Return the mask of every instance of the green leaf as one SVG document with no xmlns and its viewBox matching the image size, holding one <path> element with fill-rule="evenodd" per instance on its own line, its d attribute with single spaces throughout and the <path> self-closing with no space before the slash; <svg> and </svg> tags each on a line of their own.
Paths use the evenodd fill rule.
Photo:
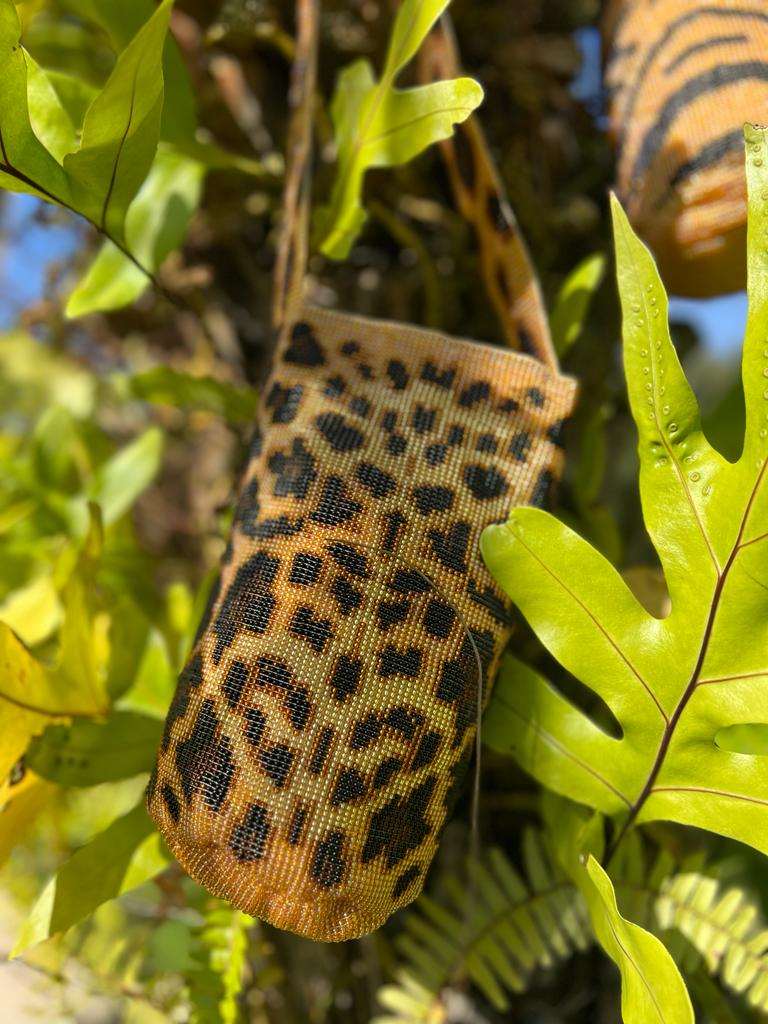
<svg viewBox="0 0 768 1024">
<path fill-rule="evenodd" d="M 576 342 L 584 327 L 584 322 L 595 294 L 603 279 L 607 262 L 603 253 L 594 253 L 583 260 L 566 279 L 558 294 L 550 321 L 553 343 L 557 355 L 562 359 Z"/>
<path fill-rule="evenodd" d="M 166 39 L 163 61 L 163 74 L 165 86 L 165 99 L 163 107 L 161 137 L 167 141 L 180 142 L 192 139 L 197 125 L 193 90 L 181 56 L 174 40 L 170 36 Z M 155 8 L 151 0 L 131 0 L 130 4 L 122 0 L 67 0 L 67 6 L 83 17 L 102 26 L 106 31 L 115 50 L 119 52 L 126 48 L 144 23 L 148 21 Z"/>
<path fill-rule="evenodd" d="M 63 168 L 35 134 L 30 119 L 27 74 L 27 56 L 20 44 L 21 27 L 13 0 L 0 0 L 0 109 L 0 186 L 6 189 L 40 195 L 54 202 L 68 203 L 70 198 L 70 185 Z M 40 90 L 33 87 L 33 100 L 37 115 L 41 114 Z"/>
<path fill-rule="evenodd" d="M 131 392 L 135 397 L 154 403 L 171 405 L 179 408 L 205 410 L 216 414 L 235 424 L 252 422 L 257 407 L 257 392 L 251 388 L 238 387 L 211 377 L 199 377 L 167 367 L 158 367 L 129 378 L 128 383 Z"/>
<path fill-rule="evenodd" d="M 489 715 L 496 746 L 503 746 L 504 730 L 520 763 L 546 786 L 614 817 L 620 836 L 634 823 L 667 820 L 702 828 L 742 841 L 768 854 L 768 774 L 763 756 L 723 750 L 717 735 L 727 726 L 768 724 L 768 490 L 768 252 L 763 241 L 768 233 L 768 150 L 765 131 L 747 127 L 749 203 L 749 312 L 742 368 L 747 412 L 743 456 L 730 464 L 709 445 L 701 430 L 696 400 L 682 372 L 667 326 L 667 300 L 649 251 L 638 241 L 614 200 L 618 276 L 624 320 L 624 358 L 631 408 L 639 432 L 640 488 L 645 525 L 660 559 L 670 596 L 671 613 L 658 620 L 640 604 L 615 569 L 587 543 L 548 514 L 532 508 L 515 509 L 506 525 L 488 527 L 481 540 L 490 571 L 518 605 L 554 658 L 602 698 L 620 725 L 621 739 L 611 736 L 533 671 L 523 685 L 512 685 L 508 662 Z"/>
<path fill-rule="evenodd" d="M 132 506 L 138 496 L 150 485 L 160 468 L 164 444 L 162 432 L 156 428 L 150 428 L 131 443 L 123 448 L 99 469 L 88 496 L 99 505 L 105 525 L 114 522 Z"/>
<path fill-rule="evenodd" d="M 168 255 L 182 243 L 191 220 L 199 204 L 205 172 L 204 166 L 177 153 L 160 150 L 148 175 L 128 210 L 125 223 L 125 245 L 146 271 L 153 273 Z M 127 305 L 139 297 L 149 285 L 149 278 L 108 239 L 69 298 L 66 307 L 67 317 L 77 317 L 96 310 L 112 310 Z"/>
<path fill-rule="evenodd" d="M 585 906 L 568 877 L 553 860 L 537 832 L 529 831 L 524 838 L 524 874 L 519 873 L 502 850 L 493 847 L 478 861 L 470 864 L 470 881 L 444 874 L 441 881 L 448 894 L 439 901 L 423 894 L 403 918 L 403 930 L 395 945 L 406 961 L 397 986 L 388 985 L 377 994 L 381 1004 L 402 1014 L 392 1020 L 428 1021 L 439 1004 L 440 994 L 461 967 L 499 1013 L 509 1009 L 509 994 L 525 991 L 538 969 L 545 969 L 590 945 L 591 939 Z M 467 891 L 473 895 L 468 906 Z"/>
<path fill-rule="evenodd" d="M 381 79 L 377 81 L 369 62 L 357 61 L 344 70 L 339 79 L 331 108 L 338 152 L 336 175 L 329 206 L 319 210 L 320 251 L 335 259 L 345 259 L 366 218 L 361 199 L 364 175 L 368 169 L 390 167 L 406 163 L 433 143 L 449 137 L 455 124 L 463 122 L 482 101 L 483 91 L 477 82 L 466 77 L 404 90 L 395 89 L 394 83 L 399 73 L 414 56 L 434 23 L 448 5 L 448 0 L 405 0 L 397 13 Z"/>
<path fill-rule="evenodd" d="M 658 938 L 622 917 L 618 910 L 615 893 L 610 878 L 591 854 L 586 865 L 585 880 L 581 888 L 587 901 L 594 930 L 601 945 L 618 966 L 622 977 L 622 1018 L 625 1024 L 694 1024 L 693 1012 L 687 991 L 671 956 Z"/>
<path fill-rule="evenodd" d="M 164 91 L 162 67 L 163 49 L 173 0 L 165 0 L 120 55 L 107 82 L 86 113 L 79 150 L 65 158 L 64 167 L 70 180 L 74 207 L 112 237 L 122 240 L 127 209 L 150 170 L 158 143 Z"/>
<path fill-rule="evenodd" d="M 34 61 L 30 55 L 26 53 L 27 75 L 27 87 L 30 121 L 36 135 L 58 162 L 62 161 L 65 155 L 73 151 L 77 145 L 77 138 L 75 128 L 51 80 L 44 70 Z"/>
<path fill-rule="evenodd" d="M 151 770 L 154 757 L 162 735 L 163 723 L 158 719 L 128 711 L 117 711 L 103 724 L 86 720 L 77 721 L 69 725 L 52 725 L 39 737 L 32 742 L 27 753 L 27 765 L 43 778 L 65 785 L 76 786 L 87 786 L 124 779 Z"/>
<path fill-rule="evenodd" d="M 142 803 L 126 815 L 118 819 L 64 863 L 46 885 L 23 926 L 11 955 L 16 957 L 30 947 L 72 927 L 104 903 L 153 878 L 166 867 L 169 859 Z"/>
<path fill-rule="evenodd" d="M 658 926 L 665 930 L 673 928 L 685 936 L 700 955 L 709 972 L 720 975 L 725 985 L 746 997 L 751 1006 L 768 1012 L 768 932 L 755 900 L 740 888 L 722 886 L 717 880 L 697 872 L 682 872 L 667 878 L 662 884 L 660 893 L 655 901 L 655 910 Z"/>
</svg>

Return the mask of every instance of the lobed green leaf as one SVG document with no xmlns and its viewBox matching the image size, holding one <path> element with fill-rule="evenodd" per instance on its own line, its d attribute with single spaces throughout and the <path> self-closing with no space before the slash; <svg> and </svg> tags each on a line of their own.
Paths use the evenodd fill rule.
<svg viewBox="0 0 768 1024">
<path fill-rule="evenodd" d="M 369 63 L 364 60 L 355 62 L 342 72 L 332 101 L 331 112 L 337 143 L 337 170 L 329 205 L 319 210 L 317 219 L 321 251 L 331 258 L 344 259 L 367 217 L 361 201 L 364 176 L 369 169 L 395 166 L 409 161 L 433 143 L 449 137 L 455 124 L 463 122 L 482 101 L 483 91 L 477 82 L 466 77 L 403 90 L 396 89 L 394 83 L 400 72 L 415 55 L 433 24 L 448 5 L 449 0 L 405 0 L 397 12 L 381 79 L 377 80 Z"/>
</svg>

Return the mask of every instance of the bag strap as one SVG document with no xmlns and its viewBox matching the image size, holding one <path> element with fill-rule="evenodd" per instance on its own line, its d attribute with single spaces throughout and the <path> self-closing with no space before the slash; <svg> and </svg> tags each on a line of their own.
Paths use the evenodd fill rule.
<svg viewBox="0 0 768 1024">
<path fill-rule="evenodd" d="M 291 311 L 301 305 L 308 254 L 308 236 L 311 201 L 312 141 L 319 41 L 320 0 L 296 0 L 296 47 L 289 94 L 291 112 L 288 137 L 282 219 L 276 261 L 272 317 L 274 326 L 279 329 L 291 315 Z"/>
</svg>

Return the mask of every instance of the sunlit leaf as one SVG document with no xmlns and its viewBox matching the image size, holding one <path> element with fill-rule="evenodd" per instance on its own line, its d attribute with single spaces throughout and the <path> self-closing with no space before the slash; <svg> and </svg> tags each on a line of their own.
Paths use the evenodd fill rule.
<svg viewBox="0 0 768 1024">
<path fill-rule="evenodd" d="M 17 785 L 0 785 L 0 867 L 4 864 L 12 850 L 25 836 L 34 823 L 40 813 L 59 790 L 57 786 L 36 776 L 30 770 L 25 770 L 23 778 Z"/>
<path fill-rule="evenodd" d="M 126 711 L 117 711 L 104 723 L 85 720 L 75 721 L 68 725 L 51 725 L 31 743 L 25 759 L 30 768 L 44 779 L 64 785 L 87 786 L 128 778 L 141 773 L 151 771 L 153 759 L 160 741 L 163 725 L 160 719 Z"/>
<path fill-rule="evenodd" d="M 13 0 L 0 0 L 0 105 L 0 186 L 9 190 L 41 195 L 52 201 L 66 203 L 70 198 L 69 182 L 62 167 L 42 143 L 33 130 L 29 114 L 26 55 L 20 45 L 20 24 Z"/>
<path fill-rule="evenodd" d="M 670 954 L 659 939 L 644 929 L 622 917 L 617 908 L 615 893 L 610 878 L 594 857 L 590 855 L 586 867 L 586 881 L 580 888 L 586 899 L 595 933 L 601 945 L 619 968 L 622 978 L 622 1018 L 625 1024 L 694 1024 L 693 1012 L 686 988 Z"/>
<path fill-rule="evenodd" d="M 588 544 L 549 515 L 533 508 L 514 509 L 507 525 L 488 527 L 481 540 L 487 563 L 502 587 L 512 596 L 548 649 L 564 667 L 600 696 L 621 726 L 621 738 L 614 738 L 534 672 L 512 686 L 510 670 L 503 671 L 490 716 L 492 734 L 539 780 L 558 792 L 599 809 L 615 819 L 619 838 L 633 823 L 663 819 L 696 826 L 742 841 L 768 854 L 768 773 L 764 756 L 722 748 L 724 728 L 768 724 L 768 489 L 765 482 L 768 465 L 768 255 L 764 242 L 768 224 L 768 209 L 762 199 L 768 185 L 766 132 L 747 127 L 749 203 L 749 315 L 742 363 L 747 415 L 743 455 L 731 464 L 711 447 L 702 433 L 696 400 L 682 372 L 667 326 L 667 300 L 649 252 L 635 237 L 619 205 L 613 202 L 619 284 L 624 318 L 624 360 L 631 407 L 639 431 L 640 485 L 645 525 L 659 556 L 670 596 L 671 612 L 662 620 L 647 612 L 612 566 Z"/>
<path fill-rule="evenodd" d="M 130 812 L 117 820 L 64 863 L 45 887 L 24 924 L 11 955 L 16 957 L 30 947 L 73 926 L 104 903 L 155 877 L 168 864 L 168 856 L 142 803 Z"/>
<path fill-rule="evenodd" d="M 321 251 L 334 259 L 345 259 L 367 216 L 360 201 L 364 176 L 369 168 L 394 166 L 408 162 L 430 145 L 451 135 L 455 124 L 463 122 L 481 102 L 484 93 L 476 81 L 466 78 L 444 81 L 404 90 L 396 89 L 394 84 L 400 72 L 416 53 L 434 23 L 448 5 L 448 0 L 406 0 L 398 9 L 381 78 L 377 80 L 370 64 L 364 60 L 355 62 L 341 73 L 331 106 L 338 153 L 336 175 L 329 206 L 318 212 L 318 227 Z"/>
<path fill-rule="evenodd" d="M 30 121 L 36 135 L 54 157 L 60 162 L 66 154 L 73 151 L 77 145 L 77 137 L 74 125 L 49 77 L 43 69 L 27 53 L 26 57 L 27 71 L 27 87 Z"/>
<path fill-rule="evenodd" d="M 0 605 L 0 620 L 10 627 L 27 646 L 33 646 L 49 637 L 60 624 L 63 614 L 63 608 L 52 578 L 48 575 L 41 575 L 22 587 L 12 592 Z"/>
<path fill-rule="evenodd" d="M 125 238 L 128 249 L 146 271 L 155 272 L 167 255 L 182 243 L 191 219 L 199 204 L 205 170 L 202 164 L 173 152 L 159 151 L 144 183 L 128 209 L 125 224 Z M 107 240 L 69 298 L 66 307 L 67 316 L 76 317 L 97 310 L 116 309 L 128 304 L 140 296 L 150 283 L 148 276 L 111 242 Z"/>
<path fill-rule="evenodd" d="M 603 279 L 607 262 L 603 253 L 595 253 L 584 259 L 566 279 L 558 294 L 550 320 L 553 344 L 559 357 L 563 358 L 579 338 L 592 300 Z"/>
<path fill-rule="evenodd" d="M 90 497 L 100 507 L 105 525 L 114 522 L 132 506 L 136 499 L 150 484 L 160 468 L 164 444 L 162 432 L 156 428 L 150 428 L 128 445 L 121 449 L 104 465 L 100 467 L 90 491 Z"/>
<path fill-rule="evenodd" d="M 206 410 L 221 416 L 232 423 L 251 423 L 254 417 L 257 404 L 257 393 L 253 388 L 239 387 L 211 377 L 199 377 L 167 367 L 158 367 L 130 377 L 128 381 L 131 393 L 136 397 L 153 403 L 166 404 L 182 408 Z"/>
<path fill-rule="evenodd" d="M 70 179 L 74 207 L 114 238 L 123 239 L 126 212 L 151 167 L 159 139 L 163 97 L 162 55 L 173 0 L 164 0 L 120 55 L 108 80 L 87 111 L 83 125 L 80 149 L 65 158 L 64 167 Z"/>
</svg>

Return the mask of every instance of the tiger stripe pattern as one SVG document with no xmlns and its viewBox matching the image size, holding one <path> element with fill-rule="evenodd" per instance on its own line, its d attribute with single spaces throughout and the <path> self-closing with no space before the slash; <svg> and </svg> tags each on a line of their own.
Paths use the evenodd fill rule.
<svg viewBox="0 0 768 1024">
<path fill-rule="evenodd" d="M 653 249 L 668 288 L 679 295 L 702 296 L 725 293 L 745 287 L 746 192 L 743 171 L 743 123 L 768 121 L 768 8 L 764 3 L 727 0 L 693 3 L 687 0 L 613 0 L 606 12 L 603 26 L 608 56 L 605 72 L 611 132 L 617 149 L 617 191 L 634 226 Z"/>
</svg>

